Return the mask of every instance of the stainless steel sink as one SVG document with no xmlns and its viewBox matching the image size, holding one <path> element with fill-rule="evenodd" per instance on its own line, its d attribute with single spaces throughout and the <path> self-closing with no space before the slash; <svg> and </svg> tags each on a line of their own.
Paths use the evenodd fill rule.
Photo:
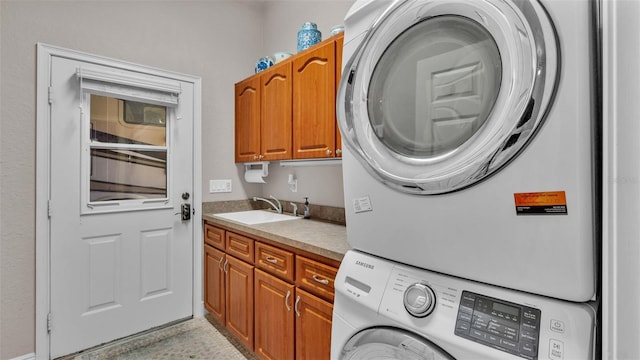
<svg viewBox="0 0 640 360">
<path fill-rule="evenodd" d="M 247 211 L 225 213 L 213 214 L 213 217 L 236 222 L 248 225 L 251 225 L 281 221 L 298 220 L 302 218 L 284 214 L 279 214 L 275 212 L 260 210 L 253 210 Z"/>
</svg>

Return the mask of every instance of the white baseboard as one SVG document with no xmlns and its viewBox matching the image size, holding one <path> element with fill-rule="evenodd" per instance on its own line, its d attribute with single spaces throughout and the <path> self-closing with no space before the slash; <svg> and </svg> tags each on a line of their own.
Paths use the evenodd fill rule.
<svg viewBox="0 0 640 360">
<path fill-rule="evenodd" d="M 30 353 L 32 354 L 28 354 L 13 358 L 9 360 L 35 360 L 36 358 L 36 354 L 34 353 Z"/>
</svg>

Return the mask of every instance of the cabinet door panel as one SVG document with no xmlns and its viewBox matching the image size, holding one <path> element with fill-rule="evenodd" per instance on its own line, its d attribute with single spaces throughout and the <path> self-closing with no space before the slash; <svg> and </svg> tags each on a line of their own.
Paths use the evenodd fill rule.
<svg viewBox="0 0 640 360">
<path fill-rule="evenodd" d="M 261 96 L 260 89 L 260 76 L 253 76 L 235 85 L 235 161 L 240 162 L 255 161 L 259 159 L 260 151 L 260 100 Z"/>
<path fill-rule="evenodd" d="M 287 281 L 294 282 L 294 255 L 292 252 L 273 247 L 260 242 L 256 242 L 255 251 L 256 255 L 255 264 L 257 267 L 262 269 Z"/>
<path fill-rule="evenodd" d="M 318 360 L 330 358 L 332 317 L 333 305 L 328 302 L 306 292 L 304 290 L 296 289 L 296 312 L 300 314 L 296 316 L 296 360 Z"/>
<path fill-rule="evenodd" d="M 255 273 L 255 353 L 262 359 L 270 359 L 279 360 L 294 359 L 294 319 L 293 312 L 294 286 L 283 281 L 256 268 Z"/>
<path fill-rule="evenodd" d="M 253 266 L 246 263 L 231 256 L 227 255 L 227 260 L 225 268 L 226 294 L 226 326 L 229 331 L 248 348 L 253 351 L 254 339 L 254 289 L 253 285 L 254 279 Z"/>
<path fill-rule="evenodd" d="M 286 62 L 268 69 L 263 72 L 261 76 L 261 153 L 264 157 L 263 160 L 274 160 L 291 159 L 292 135 L 292 93 L 291 62 Z"/>
<path fill-rule="evenodd" d="M 215 227 L 205 222 L 205 242 L 210 245 L 224 251 L 225 249 L 225 230 Z"/>
<path fill-rule="evenodd" d="M 204 305 L 208 312 L 222 324 L 225 324 L 225 288 L 224 273 L 222 269 L 225 254 L 222 252 L 206 244 L 204 247 L 205 256 L 204 263 L 204 284 L 205 288 L 204 301 Z"/>
<path fill-rule="evenodd" d="M 333 300 L 334 294 L 334 283 L 337 272 L 337 268 L 300 256 L 296 256 L 296 285 L 321 297 L 327 300 Z"/>
<path fill-rule="evenodd" d="M 336 123 L 335 118 L 335 43 L 330 41 L 311 50 L 303 56 L 293 59 L 293 144 L 294 152 L 293 157 L 297 159 L 308 158 L 325 158 L 334 156 Z"/>
<path fill-rule="evenodd" d="M 227 231 L 225 235 L 226 239 L 226 252 L 231 255 L 248 263 L 253 264 L 254 260 L 254 240 L 245 236 L 241 235 L 228 231 Z"/>
</svg>

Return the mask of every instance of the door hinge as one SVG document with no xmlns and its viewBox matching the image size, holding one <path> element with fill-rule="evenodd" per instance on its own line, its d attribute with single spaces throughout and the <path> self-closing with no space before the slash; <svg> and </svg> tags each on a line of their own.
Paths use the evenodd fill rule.
<svg viewBox="0 0 640 360">
<path fill-rule="evenodd" d="M 52 86 L 49 86 L 48 89 L 48 100 L 49 104 L 52 104 L 53 102 L 53 91 Z"/>
<path fill-rule="evenodd" d="M 51 333 L 52 323 L 52 315 L 53 314 L 49 313 L 47 315 L 47 332 L 50 333 Z"/>
<path fill-rule="evenodd" d="M 47 205 L 47 212 L 48 218 L 51 218 L 52 214 L 52 201 L 50 200 L 48 200 Z"/>
</svg>

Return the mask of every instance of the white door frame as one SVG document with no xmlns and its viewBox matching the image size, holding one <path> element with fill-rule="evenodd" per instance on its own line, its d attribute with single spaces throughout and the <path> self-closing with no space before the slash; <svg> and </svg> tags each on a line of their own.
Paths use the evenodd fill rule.
<svg viewBox="0 0 640 360">
<path fill-rule="evenodd" d="M 51 57 L 60 57 L 160 76 L 170 76 L 176 80 L 193 83 L 194 87 L 193 152 L 194 170 L 193 199 L 192 206 L 196 213 L 192 216 L 193 226 L 193 313 L 194 317 L 201 317 L 204 313 L 203 307 L 202 282 L 203 277 L 202 263 L 203 251 L 202 229 L 201 156 L 201 108 L 202 104 L 201 91 L 201 78 L 183 74 L 165 71 L 159 69 L 58 47 L 45 44 L 37 43 L 37 98 L 36 161 L 36 310 L 35 317 L 36 359 L 50 359 L 50 336 L 48 330 L 48 315 L 50 311 L 50 226 L 48 203 L 50 196 L 50 137 L 49 84 L 51 76 Z"/>
</svg>

